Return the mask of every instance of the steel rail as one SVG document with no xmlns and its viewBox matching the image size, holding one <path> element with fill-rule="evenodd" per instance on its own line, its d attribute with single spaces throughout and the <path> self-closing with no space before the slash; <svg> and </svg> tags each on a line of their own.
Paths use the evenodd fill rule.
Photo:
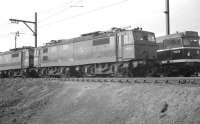
<svg viewBox="0 0 200 124">
<path fill-rule="evenodd" d="M 96 78 L 25 78 L 23 79 L 25 80 L 57 80 L 62 81 L 79 82 L 85 82 L 108 83 L 110 82 L 115 83 L 120 83 L 137 84 L 143 84 L 141 83 L 148 84 L 167 85 L 172 85 L 189 86 L 196 86 L 200 87 L 200 77 L 156 77 L 158 78 L 153 77 L 137 78 L 100 78 L 94 77 Z M 1 79 L 0 78 L 0 82 L 2 80 L 6 80 L 6 78 L 4 79 L 5 78 Z M 7 78 L 8 80 L 12 80 L 12 78 Z M 16 80 L 18 78 L 13 78 L 13 80 Z M 24 78 L 21 78 L 18 79 L 22 79 Z"/>
</svg>

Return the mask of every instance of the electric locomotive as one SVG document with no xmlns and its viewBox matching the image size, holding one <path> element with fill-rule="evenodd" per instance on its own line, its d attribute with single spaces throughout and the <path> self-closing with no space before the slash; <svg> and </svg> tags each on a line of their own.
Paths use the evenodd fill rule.
<svg viewBox="0 0 200 124">
<path fill-rule="evenodd" d="M 196 76 L 199 74 L 200 70 L 200 52 L 199 39 L 198 32 L 192 31 L 186 31 L 184 32 L 179 32 L 165 36 L 159 37 L 156 39 L 159 47 L 157 51 L 159 61 L 160 60 L 161 61 L 163 74 L 167 76 Z"/>
<path fill-rule="evenodd" d="M 100 31 L 84 34 L 79 37 L 74 38 L 70 39 L 64 39 L 50 42 L 43 46 L 36 48 L 34 54 L 34 66 L 39 76 L 58 77 L 62 76 L 66 77 L 70 76 L 71 77 L 76 76 L 80 77 L 84 76 L 89 77 L 101 76 L 114 77 L 139 77 L 152 76 L 156 73 L 155 60 L 157 57 L 156 51 L 157 47 L 154 33 L 152 32 L 144 31 L 140 28 L 130 30 L 118 28 L 113 28 L 108 31 Z"/>
<path fill-rule="evenodd" d="M 16 77 L 29 76 L 27 75 L 31 76 L 31 67 L 32 69 L 34 65 L 33 63 L 34 57 L 33 59 L 34 52 L 34 48 L 32 47 L 24 47 L 20 48 L 12 49 L 9 51 L 0 53 L 0 77 Z"/>
</svg>

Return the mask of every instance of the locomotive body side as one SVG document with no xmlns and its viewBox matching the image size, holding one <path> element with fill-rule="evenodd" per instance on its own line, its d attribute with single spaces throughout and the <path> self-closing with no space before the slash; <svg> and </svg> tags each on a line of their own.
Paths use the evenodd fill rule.
<svg viewBox="0 0 200 124">
<path fill-rule="evenodd" d="M 157 57 L 155 52 L 157 48 L 155 41 L 154 33 L 150 33 L 152 39 L 151 43 L 146 41 L 150 39 L 139 39 L 144 32 L 141 31 L 137 32 L 138 31 L 134 31 L 130 30 L 132 31 L 125 31 L 117 33 L 118 34 L 112 33 L 98 36 L 94 37 L 85 38 L 76 38 L 68 40 L 64 40 L 60 43 L 55 44 L 38 48 L 38 54 L 39 58 L 37 57 L 40 61 L 40 66 L 42 67 L 57 66 L 70 66 L 90 64 L 95 63 L 116 62 L 117 60 L 120 61 L 135 60 L 154 59 Z M 140 36 L 136 35 L 140 34 Z M 136 37 L 134 40 L 134 36 Z"/>
<path fill-rule="evenodd" d="M 68 40 L 64 40 L 60 43 L 53 45 L 48 46 L 44 46 L 39 49 L 40 53 L 40 58 L 39 56 L 41 68 L 42 67 L 59 66 L 72 66 L 88 64 L 96 63 L 109 62 L 114 62 L 115 60 L 115 56 L 114 41 L 114 37 L 110 36 L 105 36 L 107 37 L 103 37 L 94 39 L 82 39 L 80 38 Z M 98 45 L 94 43 L 98 41 Z"/>
<path fill-rule="evenodd" d="M 154 33 L 144 31 L 140 30 L 119 30 L 117 31 L 113 31 L 87 34 L 80 37 L 67 40 L 59 40 L 58 42 L 50 43 L 48 45 L 40 47 L 35 50 L 35 67 L 39 67 L 39 71 L 40 75 L 47 76 L 73 75 L 77 76 L 77 75 L 81 76 L 86 75 L 84 76 L 107 75 L 115 75 L 121 73 L 120 75 L 127 75 L 132 72 L 134 67 L 135 68 L 141 65 L 147 65 L 147 60 L 152 60 L 156 59 L 156 46 Z M 145 70 L 141 70 L 141 75 L 143 71 Z M 137 73 L 134 69 L 135 73 Z"/>
<path fill-rule="evenodd" d="M 134 38 L 134 42 L 135 54 L 135 58 L 139 60 L 140 59 L 154 60 L 157 59 L 157 55 L 156 51 L 158 47 L 156 43 L 155 37 L 154 33 L 149 32 L 145 31 L 135 31 L 133 32 Z"/>
<path fill-rule="evenodd" d="M 12 69 L 20 69 L 22 64 L 21 62 L 21 58 L 22 54 L 21 51 L 8 51 L 10 52 L 5 52 L 0 54 L 0 70 L 2 71 Z"/>
</svg>

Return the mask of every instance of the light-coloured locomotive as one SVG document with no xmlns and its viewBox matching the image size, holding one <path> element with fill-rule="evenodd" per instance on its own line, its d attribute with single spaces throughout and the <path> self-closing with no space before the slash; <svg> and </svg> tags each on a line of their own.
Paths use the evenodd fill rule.
<svg viewBox="0 0 200 124">
<path fill-rule="evenodd" d="M 153 66 L 154 65 L 154 61 L 157 57 L 156 51 L 157 47 L 154 33 L 146 31 L 144 31 L 140 28 L 129 30 L 122 29 L 118 28 L 112 28 L 112 30 L 103 32 L 101 31 L 84 34 L 79 37 L 73 39 L 53 41 L 44 46 L 36 48 L 34 54 L 34 66 L 37 72 L 41 76 L 127 76 L 131 77 L 135 76 L 138 77 L 142 76 L 153 75 L 155 70 Z"/>
<path fill-rule="evenodd" d="M 27 76 L 28 72 L 31 67 L 32 69 L 34 65 L 33 61 L 34 49 L 33 47 L 25 47 L 21 48 L 13 49 L 12 50 L 5 52 L 0 53 L 0 71 L 1 77 L 18 77 Z"/>
</svg>

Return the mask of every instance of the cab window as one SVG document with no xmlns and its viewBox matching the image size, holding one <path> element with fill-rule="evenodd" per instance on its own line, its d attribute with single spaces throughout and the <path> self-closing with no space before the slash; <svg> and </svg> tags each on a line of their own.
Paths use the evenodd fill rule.
<svg viewBox="0 0 200 124">
<path fill-rule="evenodd" d="M 43 53 L 47 53 L 48 52 L 48 48 L 44 48 L 43 51 Z"/>
<path fill-rule="evenodd" d="M 198 38 L 188 37 L 184 37 L 183 40 L 183 41 L 184 46 L 188 47 L 186 46 L 191 47 L 199 47 L 199 42 Z"/>
<path fill-rule="evenodd" d="M 122 35 L 124 37 L 122 37 L 125 45 L 126 44 L 131 44 L 132 42 L 131 37 L 130 39 L 129 35 Z"/>
<path fill-rule="evenodd" d="M 171 48 L 182 47 L 182 44 L 181 39 L 177 38 L 172 38 L 164 40 L 164 48 L 168 49 Z"/>
<path fill-rule="evenodd" d="M 141 31 L 137 32 L 134 32 L 134 39 L 137 40 L 142 41 L 146 41 L 155 42 L 156 40 L 155 41 L 155 37 L 154 33 L 146 32 Z"/>
</svg>

